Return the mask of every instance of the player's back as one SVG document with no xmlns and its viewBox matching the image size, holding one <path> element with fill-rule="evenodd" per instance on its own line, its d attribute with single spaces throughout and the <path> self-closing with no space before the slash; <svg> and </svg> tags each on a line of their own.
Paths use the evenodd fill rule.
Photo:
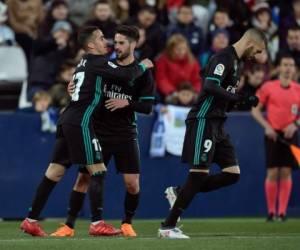
<svg viewBox="0 0 300 250">
<path fill-rule="evenodd" d="M 81 60 L 77 66 L 75 72 L 73 76 L 73 81 L 75 85 L 75 89 L 71 97 L 71 101 L 59 119 L 58 124 L 65 124 L 80 125 L 86 120 L 90 118 L 94 110 L 98 108 L 99 105 L 101 105 L 101 100 L 102 78 L 95 69 L 99 64 L 103 63 L 107 63 L 105 56 L 86 54 Z"/>
<path fill-rule="evenodd" d="M 223 88 L 228 92 L 235 93 L 239 83 L 240 73 L 239 59 L 233 46 L 230 46 L 217 53 L 211 57 L 205 69 L 204 74 L 204 81 L 209 80 Z M 198 97 L 197 103 L 193 106 L 188 116 L 188 119 L 211 118 L 225 118 L 226 116 L 225 112 L 228 108 L 228 101 L 218 97 L 211 95 L 205 91 L 205 87 L 201 92 Z"/>
</svg>

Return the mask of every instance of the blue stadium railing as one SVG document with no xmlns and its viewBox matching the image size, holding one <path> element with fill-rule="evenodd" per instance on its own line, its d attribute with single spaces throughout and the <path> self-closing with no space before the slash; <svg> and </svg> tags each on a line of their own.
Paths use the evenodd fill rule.
<svg viewBox="0 0 300 250">
<path fill-rule="evenodd" d="M 40 119 L 38 115 L 0 113 L 0 218 L 20 218 L 25 216 L 37 186 L 48 164 L 55 136 L 51 134 L 40 132 Z M 264 195 L 264 183 L 265 171 L 264 160 L 263 131 L 247 112 L 240 114 L 232 114 L 229 118 L 227 124 L 227 130 L 231 135 L 236 147 L 241 168 L 241 180 L 235 185 L 221 190 L 206 194 L 199 194 L 185 214 L 185 217 L 243 216 L 265 216 L 266 210 Z M 182 184 L 187 173 L 187 168 L 180 161 L 179 157 L 169 156 L 162 158 L 150 158 L 148 153 L 149 149 L 151 130 L 154 120 L 153 116 L 140 116 L 138 122 L 140 131 L 139 136 L 142 164 L 141 187 L 141 202 L 137 214 L 137 218 L 163 218 L 167 213 L 169 208 L 163 192 L 166 186 Z M 121 218 L 123 213 L 123 204 L 124 190 L 121 176 L 116 174 L 114 167 L 110 164 L 105 189 L 105 205 L 104 214 L 106 218 Z M 42 214 L 43 217 L 65 217 L 67 210 L 68 196 L 71 191 L 77 169 L 76 167 L 72 167 L 53 192 L 45 210 Z M 300 170 L 293 173 L 294 185 L 288 210 L 289 216 L 300 216 Z M 87 199 L 81 216 L 90 217 Z"/>
</svg>

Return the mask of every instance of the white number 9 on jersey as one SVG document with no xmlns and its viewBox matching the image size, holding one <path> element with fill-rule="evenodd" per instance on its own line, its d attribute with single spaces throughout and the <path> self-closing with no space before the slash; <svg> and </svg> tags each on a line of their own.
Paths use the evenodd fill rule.
<svg viewBox="0 0 300 250">
<path fill-rule="evenodd" d="M 85 72 L 77 72 L 73 77 L 73 81 L 75 85 L 75 89 L 71 96 L 72 101 L 78 101 L 79 99 L 80 89 L 83 83 L 85 76 Z"/>
<path fill-rule="evenodd" d="M 204 151 L 205 153 L 209 152 L 212 146 L 212 140 L 206 139 L 208 140 L 205 140 L 203 145 L 204 145 L 205 150 Z"/>
</svg>

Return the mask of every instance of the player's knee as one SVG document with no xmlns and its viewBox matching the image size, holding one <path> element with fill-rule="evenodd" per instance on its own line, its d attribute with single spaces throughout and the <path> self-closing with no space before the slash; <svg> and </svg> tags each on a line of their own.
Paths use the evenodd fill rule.
<svg viewBox="0 0 300 250">
<path fill-rule="evenodd" d="M 59 164 L 51 163 L 47 169 L 45 175 L 48 179 L 53 180 L 51 181 L 59 182 L 63 176 L 65 172 L 65 167 Z"/>
<path fill-rule="evenodd" d="M 238 174 L 238 175 L 240 174 L 240 170 L 239 166 L 230 166 L 232 167 L 227 167 L 222 169 L 222 173 L 223 172 L 234 174 Z"/>
<path fill-rule="evenodd" d="M 133 181 L 129 181 L 125 182 L 126 189 L 128 193 L 132 194 L 136 194 L 139 193 L 140 190 L 139 183 L 137 180 L 131 180 Z"/>
<path fill-rule="evenodd" d="M 73 188 L 73 190 L 78 192 L 85 193 L 87 192 L 90 180 L 90 176 L 88 174 L 84 174 L 80 173 L 77 178 L 76 182 Z"/>
</svg>

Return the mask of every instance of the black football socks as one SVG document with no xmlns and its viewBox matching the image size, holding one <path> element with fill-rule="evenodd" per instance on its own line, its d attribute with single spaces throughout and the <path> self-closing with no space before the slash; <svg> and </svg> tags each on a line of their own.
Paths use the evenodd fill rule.
<svg viewBox="0 0 300 250">
<path fill-rule="evenodd" d="M 68 214 L 65 225 L 66 224 L 69 227 L 73 229 L 75 225 L 75 222 L 79 213 L 83 206 L 85 195 L 85 193 L 74 191 L 76 190 L 73 190 L 70 196 L 68 212 Z"/>
<path fill-rule="evenodd" d="M 57 183 L 57 182 L 51 180 L 45 176 L 44 177 L 38 187 L 31 207 L 29 208 L 29 212 L 27 217 L 31 219 L 38 220 L 41 212 L 45 205 L 53 189 Z"/>
<path fill-rule="evenodd" d="M 92 222 L 96 222 L 97 221 L 102 220 L 103 204 L 104 184 L 104 182 L 105 172 L 99 172 L 92 175 L 91 178 L 89 189 L 90 205 L 92 217 L 91 218 Z"/>
<path fill-rule="evenodd" d="M 124 204 L 125 214 L 125 218 L 123 219 L 122 224 L 126 223 L 131 224 L 133 216 L 135 215 L 135 212 L 138 206 L 139 202 L 140 193 L 135 194 L 131 194 L 128 192 L 126 192 Z"/>
</svg>

